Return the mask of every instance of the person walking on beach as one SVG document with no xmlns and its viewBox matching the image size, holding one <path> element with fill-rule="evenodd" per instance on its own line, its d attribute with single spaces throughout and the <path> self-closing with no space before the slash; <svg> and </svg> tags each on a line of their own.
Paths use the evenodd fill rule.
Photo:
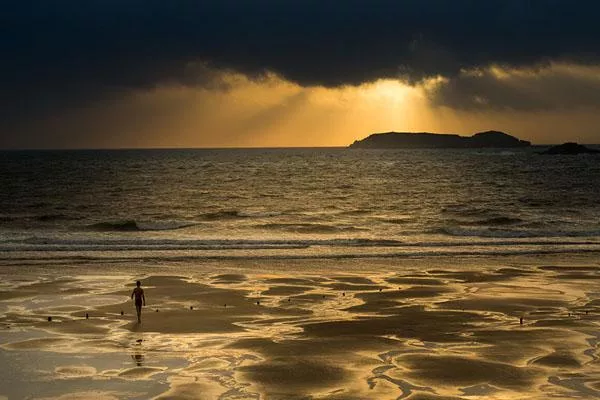
<svg viewBox="0 0 600 400">
<path fill-rule="evenodd" d="M 137 314 L 138 322 L 139 323 L 141 323 L 141 314 L 142 306 L 145 306 L 146 304 L 144 293 L 144 291 L 141 287 L 141 283 L 138 279 L 138 281 L 136 281 L 136 286 L 133 290 L 131 297 L 133 299 L 135 295 L 135 305 Z"/>
</svg>

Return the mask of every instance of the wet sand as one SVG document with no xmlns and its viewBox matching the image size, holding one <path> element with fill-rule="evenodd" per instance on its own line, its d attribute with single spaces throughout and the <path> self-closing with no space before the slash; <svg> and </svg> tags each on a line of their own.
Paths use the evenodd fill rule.
<svg viewBox="0 0 600 400">
<path fill-rule="evenodd" d="M 0 398 L 66 399 L 147 399 L 503 399 L 600 398 L 600 266 L 592 260 L 546 258 L 482 259 L 299 261 L 214 262 L 198 265 L 130 265 L 26 266 L 5 266 L 0 269 Z M 135 279 L 140 279 L 148 300 L 140 324 L 135 323 L 135 310 L 129 298 Z"/>
</svg>

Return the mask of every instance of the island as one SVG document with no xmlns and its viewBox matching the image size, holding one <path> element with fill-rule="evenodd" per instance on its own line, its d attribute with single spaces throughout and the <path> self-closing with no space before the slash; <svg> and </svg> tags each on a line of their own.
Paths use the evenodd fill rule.
<svg viewBox="0 0 600 400">
<path fill-rule="evenodd" d="M 350 148 L 371 149 L 426 148 L 424 149 L 437 148 L 504 148 L 527 147 L 532 146 L 529 141 L 521 140 L 515 137 L 500 131 L 487 131 L 477 133 L 471 136 L 463 136 L 456 134 L 443 134 L 420 132 L 422 133 L 399 132 L 377 133 L 356 141 L 349 146 Z"/>
<path fill-rule="evenodd" d="M 600 150 L 592 149 L 574 142 L 568 142 L 563 144 L 551 147 L 548 149 L 539 153 L 545 155 L 567 155 L 590 154 L 596 154 L 600 153 Z"/>
</svg>

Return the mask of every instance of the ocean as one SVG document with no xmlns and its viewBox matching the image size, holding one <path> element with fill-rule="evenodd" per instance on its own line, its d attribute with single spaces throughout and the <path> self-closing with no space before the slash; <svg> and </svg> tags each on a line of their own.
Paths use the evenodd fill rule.
<svg viewBox="0 0 600 400">
<path fill-rule="evenodd" d="M 542 156 L 536 148 L 516 149 L 368 150 L 337 148 L 308 148 L 302 149 L 89 150 L 67 151 L 5 151 L 0 153 L 0 259 L 6 264 L 106 258 L 166 260 L 188 259 L 323 258 L 470 256 L 474 257 L 528 254 L 600 253 L 600 157 L 592 155 L 568 156 Z"/>
</svg>

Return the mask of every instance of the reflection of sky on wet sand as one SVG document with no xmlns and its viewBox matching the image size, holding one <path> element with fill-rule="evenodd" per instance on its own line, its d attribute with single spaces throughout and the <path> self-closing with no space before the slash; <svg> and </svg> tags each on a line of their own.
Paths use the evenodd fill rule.
<svg viewBox="0 0 600 400">
<path fill-rule="evenodd" d="M 236 399 L 312 397 L 322 399 L 407 398 L 548 398 L 600 397 L 599 341 L 600 293 L 597 289 L 600 270 L 597 266 L 531 266 L 501 261 L 482 269 L 479 265 L 432 265 L 401 268 L 391 260 L 372 265 L 368 272 L 361 272 L 359 262 L 319 270 L 311 265 L 292 277 L 273 266 L 261 273 L 206 266 L 201 272 L 175 269 L 163 276 L 150 272 L 142 282 L 149 300 L 140 325 L 134 323 L 135 313 L 128 297 L 133 279 L 123 274 L 106 278 L 87 275 L 66 279 L 49 275 L 41 280 L 32 276 L 6 288 L 0 301 L 0 396 L 11 398 L 84 398 L 92 393 L 99 398 L 209 398 Z"/>
</svg>

